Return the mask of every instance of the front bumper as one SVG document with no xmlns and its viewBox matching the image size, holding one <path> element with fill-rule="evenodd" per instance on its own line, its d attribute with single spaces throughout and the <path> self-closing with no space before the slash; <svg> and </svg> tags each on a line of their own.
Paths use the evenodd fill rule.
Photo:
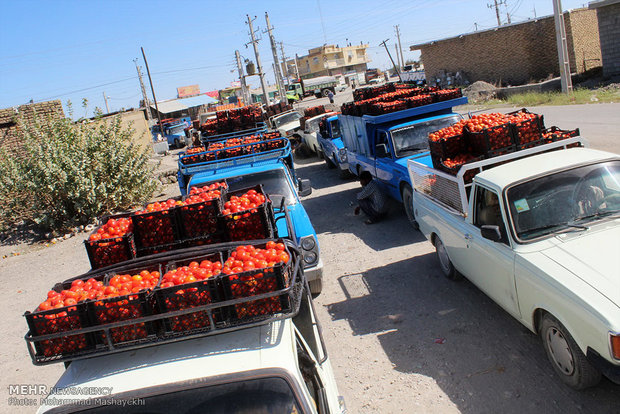
<svg viewBox="0 0 620 414">
<path fill-rule="evenodd" d="M 620 366 L 612 363 L 604 358 L 597 352 L 591 348 L 587 348 L 587 358 L 591 364 L 610 380 L 616 384 L 620 385 Z"/>
<path fill-rule="evenodd" d="M 348 170 L 349 168 L 349 164 L 346 162 L 342 162 L 339 164 L 339 168 L 344 171 Z"/>
<path fill-rule="evenodd" d="M 309 267 L 304 269 L 304 274 L 307 280 L 310 281 L 322 279 L 323 271 L 323 263 L 321 258 L 320 257 L 318 262 L 315 266 Z"/>
</svg>

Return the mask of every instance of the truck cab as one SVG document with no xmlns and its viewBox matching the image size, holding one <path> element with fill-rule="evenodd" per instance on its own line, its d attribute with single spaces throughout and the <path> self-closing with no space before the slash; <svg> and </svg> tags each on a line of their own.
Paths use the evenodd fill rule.
<svg viewBox="0 0 620 414">
<path fill-rule="evenodd" d="M 199 187 L 214 182 L 226 180 L 230 190 L 239 189 L 261 184 L 267 194 L 269 194 L 274 207 L 281 207 L 287 210 L 291 222 L 289 227 L 286 220 L 275 220 L 279 237 L 291 237 L 302 247 L 304 271 L 313 294 L 319 294 L 322 289 L 323 266 L 317 236 L 309 217 L 301 202 L 300 197 L 310 195 L 312 190 L 310 180 L 303 180 L 296 178 L 290 144 L 286 141 L 286 147 L 261 153 L 189 165 L 183 165 L 183 157 L 179 162 L 179 184 L 182 194 L 189 194 L 191 187 Z"/>
<path fill-rule="evenodd" d="M 296 143 L 301 142 L 301 131 L 300 120 L 302 116 L 299 112 L 292 110 L 286 112 L 280 113 L 269 118 L 268 125 L 271 129 L 280 132 L 281 135 Z"/>
<path fill-rule="evenodd" d="M 186 136 L 185 129 L 191 126 L 191 122 L 178 121 L 178 122 L 163 125 L 163 133 L 159 125 L 154 125 L 152 128 L 153 139 L 157 141 L 159 137 L 165 138 L 170 148 L 179 148 L 191 144 L 191 140 Z"/>
<path fill-rule="evenodd" d="M 318 155 L 320 155 L 320 147 L 318 141 L 317 135 L 319 130 L 319 125 L 322 119 L 327 116 L 335 114 L 335 112 L 329 112 L 327 113 L 320 114 L 305 120 L 303 134 L 302 138 L 308 149 Z"/>
<path fill-rule="evenodd" d="M 407 160 L 421 154 L 425 156 L 418 161 L 432 166 L 428 143 L 428 133 L 451 125 L 461 120 L 461 115 L 453 112 L 451 107 L 467 103 L 467 98 L 458 98 L 377 116 L 365 115 L 361 116 L 339 115 L 342 136 L 346 150 L 346 155 L 349 171 L 358 177 L 362 171 L 368 171 L 390 197 L 404 204 L 404 208 L 411 223 L 415 228 L 416 224 L 412 208 L 412 186 L 407 169 Z"/>
<path fill-rule="evenodd" d="M 291 317 L 276 317 L 255 326 L 239 326 L 206 336 L 190 337 L 179 336 L 176 341 L 166 341 L 128 350 L 72 361 L 40 406 L 38 413 L 193 413 L 198 412 L 221 413 L 340 413 L 346 412 L 343 398 L 339 395 L 333 372 L 310 295 L 305 287 L 301 290 L 298 311 Z M 70 390 L 90 390 L 76 393 Z"/>
<path fill-rule="evenodd" d="M 346 178 L 350 176 L 349 168 L 347 160 L 347 152 L 342 140 L 339 120 L 337 115 L 328 117 L 325 121 L 325 129 L 321 130 L 317 133 L 317 139 L 319 143 L 321 155 L 329 168 L 338 168 L 341 178 Z"/>
</svg>

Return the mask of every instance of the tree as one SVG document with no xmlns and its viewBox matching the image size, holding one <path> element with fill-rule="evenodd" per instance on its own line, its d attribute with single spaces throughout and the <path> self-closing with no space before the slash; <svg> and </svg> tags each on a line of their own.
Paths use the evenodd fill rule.
<svg viewBox="0 0 620 414">
<path fill-rule="evenodd" d="M 21 116 L 17 116 L 19 140 L 24 144 L 21 155 L 0 149 L 0 228 L 13 226 L 21 222 L 33 223 L 42 230 L 59 230 L 86 223 L 102 214 L 130 208 L 149 199 L 157 187 L 153 174 L 153 166 L 149 165 L 148 149 L 137 147 L 132 138 L 135 132 L 129 127 L 123 127 L 119 116 L 104 120 L 99 118 L 93 122 L 83 121 L 75 123 L 67 118 L 58 119 L 46 118 L 35 114 L 34 121 L 27 124 Z"/>
</svg>

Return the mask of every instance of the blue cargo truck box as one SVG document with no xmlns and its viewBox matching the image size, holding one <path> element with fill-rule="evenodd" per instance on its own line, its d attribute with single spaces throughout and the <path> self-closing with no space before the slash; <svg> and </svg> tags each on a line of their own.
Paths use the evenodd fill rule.
<svg viewBox="0 0 620 414">
<path fill-rule="evenodd" d="M 346 158 L 350 172 L 358 176 L 364 171 L 368 171 L 390 197 L 404 204 L 405 211 L 410 222 L 417 228 L 413 213 L 412 194 L 412 185 L 407 169 L 407 160 L 415 156 L 418 162 L 432 166 L 428 143 L 428 133 L 452 125 L 461 119 L 461 115 L 453 112 L 453 107 L 466 104 L 467 97 L 458 98 L 376 116 L 366 115 L 358 116 L 338 114 L 343 143 L 346 149 Z M 427 156 L 419 158 L 425 152 Z"/>
</svg>

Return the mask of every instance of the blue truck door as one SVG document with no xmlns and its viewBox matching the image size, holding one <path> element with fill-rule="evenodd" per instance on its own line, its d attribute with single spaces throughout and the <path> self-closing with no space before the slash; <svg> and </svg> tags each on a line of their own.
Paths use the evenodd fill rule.
<svg viewBox="0 0 620 414">
<path fill-rule="evenodd" d="M 394 163 L 393 162 L 391 150 L 387 132 L 378 129 L 375 133 L 374 148 L 373 148 L 375 156 L 375 170 L 373 174 L 388 190 L 391 194 L 394 184 L 392 182 L 394 177 L 393 166 L 390 165 Z"/>
</svg>

